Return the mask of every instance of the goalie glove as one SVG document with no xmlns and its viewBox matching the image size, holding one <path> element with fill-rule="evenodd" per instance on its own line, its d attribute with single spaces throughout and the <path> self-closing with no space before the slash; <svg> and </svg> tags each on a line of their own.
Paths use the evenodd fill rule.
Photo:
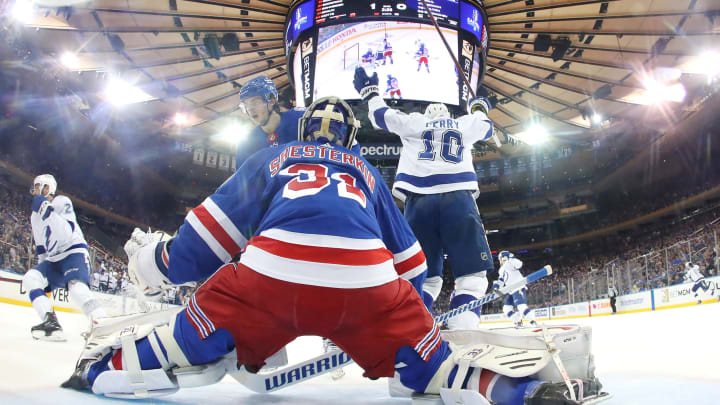
<svg viewBox="0 0 720 405">
<path fill-rule="evenodd" d="M 131 282 L 136 285 L 139 291 L 149 299 L 156 300 L 161 298 L 163 290 L 174 286 L 167 276 L 167 263 L 169 259 L 169 244 L 172 239 L 170 235 L 160 231 L 152 232 L 145 232 L 135 227 L 130 239 L 124 244 L 124 249 L 128 257 L 128 276 Z"/>
<path fill-rule="evenodd" d="M 356 67 L 353 83 L 356 90 L 360 95 L 364 102 L 366 102 L 371 98 L 375 96 L 379 96 L 379 89 L 378 87 L 379 79 L 376 71 L 372 76 L 368 76 L 363 67 Z"/>
<path fill-rule="evenodd" d="M 469 101 L 468 106 L 468 112 L 471 114 L 477 111 L 482 111 L 486 116 L 492 108 L 490 101 L 484 97 L 480 96 L 474 98 Z"/>
</svg>

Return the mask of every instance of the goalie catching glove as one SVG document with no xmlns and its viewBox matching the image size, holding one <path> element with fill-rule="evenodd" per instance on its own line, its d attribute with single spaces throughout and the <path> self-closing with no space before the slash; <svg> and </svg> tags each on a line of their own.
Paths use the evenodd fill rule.
<svg viewBox="0 0 720 405">
<path fill-rule="evenodd" d="M 173 237 L 161 231 L 151 232 L 145 232 L 135 227 L 130 239 L 124 244 L 124 249 L 128 257 L 128 275 L 132 283 L 136 285 L 142 294 L 149 298 L 160 299 L 163 290 L 176 286 L 167 278 L 169 255 L 169 248 Z"/>
<path fill-rule="evenodd" d="M 355 88 L 360 95 L 364 102 L 368 102 L 369 99 L 375 96 L 379 96 L 379 89 L 378 87 L 379 79 L 376 71 L 372 76 L 368 76 L 363 67 L 356 67 L 353 83 Z"/>
</svg>

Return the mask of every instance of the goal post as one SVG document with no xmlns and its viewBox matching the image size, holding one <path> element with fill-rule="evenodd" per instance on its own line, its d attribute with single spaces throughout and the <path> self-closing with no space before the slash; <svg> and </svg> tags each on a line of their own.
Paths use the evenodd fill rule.
<svg viewBox="0 0 720 405">
<path fill-rule="evenodd" d="M 344 49 L 343 66 L 343 70 L 353 69 L 357 66 L 360 60 L 359 57 L 359 43 L 355 43 Z"/>
</svg>

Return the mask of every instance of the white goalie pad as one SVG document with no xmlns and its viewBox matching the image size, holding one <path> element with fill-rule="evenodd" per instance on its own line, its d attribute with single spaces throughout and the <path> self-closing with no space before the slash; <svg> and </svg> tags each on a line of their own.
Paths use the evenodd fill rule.
<svg viewBox="0 0 720 405">
<path fill-rule="evenodd" d="M 506 348 L 511 352 L 521 350 L 545 352 L 549 359 L 549 354 L 542 327 L 526 328 L 516 328 L 513 327 L 483 330 L 467 330 L 441 331 L 441 337 L 451 343 L 451 347 L 476 346 L 483 344 L 488 344 L 503 348 L 504 354 Z M 566 325 L 546 326 L 547 334 L 554 344 L 570 378 L 594 378 L 594 360 L 591 352 L 592 330 L 590 326 Z M 564 382 L 563 377 L 555 365 L 547 361 L 542 368 L 526 375 L 550 382 Z M 485 366 L 487 368 L 510 376 L 514 375 Z M 502 353 L 497 352 L 496 356 Z"/>
</svg>

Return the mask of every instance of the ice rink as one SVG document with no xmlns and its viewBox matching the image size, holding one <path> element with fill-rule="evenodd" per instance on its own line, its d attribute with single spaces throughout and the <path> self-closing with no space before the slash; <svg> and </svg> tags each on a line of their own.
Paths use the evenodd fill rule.
<svg viewBox="0 0 720 405">
<path fill-rule="evenodd" d="M 717 326 L 720 304 L 712 304 L 658 311 L 547 322 L 551 324 L 575 323 L 592 325 L 597 374 L 607 390 L 615 397 L 604 403 L 618 405 L 650 404 L 654 405 L 685 404 L 720 404 L 720 331 Z M 30 327 L 38 322 L 37 314 L 31 308 L 0 303 L 0 368 L 0 404 L 77 404 L 98 403 L 215 404 L 329 405 L 334 404 L 411 404 L 410 399 L 393 399 L 388 396 L 386 380 L 372 381 L 362 378 L 356 365 L 346 367 L 347 376 L 335 382 L 328 375 L 267 395 L 255 394 L 227 376 L 222 383 L 207 387 L 183 390 L 173 395 L 154 400 L 124 401 L 97 397 L 91 394 L 58 388 L 59 384 L 69 377 L 83 344 L 80 332 L 84 330 L 87 322 L 82 315 L 67 313 L 57 313 L 69 341 L 62 343 L 34 341 L 29 334 Z M 318 337 L 305 337 L 295 341 L 287 348 L 291 363 L 320 354 L 322 345 Z"/>
</svg>

